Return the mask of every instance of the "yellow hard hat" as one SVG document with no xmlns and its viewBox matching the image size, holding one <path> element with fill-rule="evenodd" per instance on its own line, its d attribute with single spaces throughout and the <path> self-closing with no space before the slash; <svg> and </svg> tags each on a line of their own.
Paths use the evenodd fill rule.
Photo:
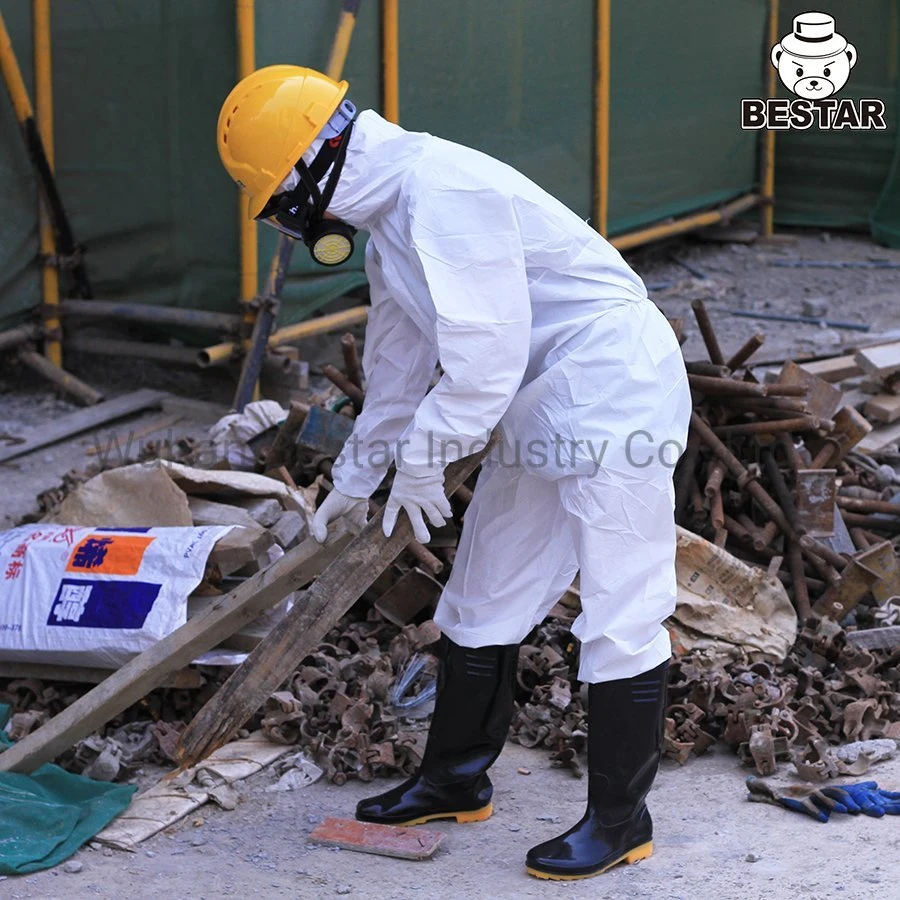
<svg viewBox="0 0 900 900">
<path fill-rule="evenodd" d="M 285 178 L 338 108 L 348 89 L 347 81 L 337 82 L 316 70 L 290 65 L 272 65 L 258 70 L 240 81 L 226 98 L 218 118 L 217 137 L 219 155 L 228 173 L 249 197 L 249 214 L 252 219 L 259 214 Z"/>
</svg>

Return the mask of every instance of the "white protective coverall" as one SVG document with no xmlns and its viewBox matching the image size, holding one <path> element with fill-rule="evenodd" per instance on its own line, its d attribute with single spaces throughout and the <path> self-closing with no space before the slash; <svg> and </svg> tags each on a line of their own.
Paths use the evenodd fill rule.
<svg viewBox="0 0 900 900">
<path fill-rule="evenodd" d="M 367 110 L 359 115 L 329 212 L 370 234 L 365 261 L 372 303 L 362 360 L 368 383 L 365 405 L 333 474 L 336 489 L 355 498 L 372 494 L 395 455 L 399 470 L 421 476 L 479 449 L 498 422 L 505 437 L 483 468 L 466 515 L 457 555 L 434 619 L 456 644 L 472 647 L 520 642 L 562 595 L 578 571 L 583 609 L 572 629 L 581 642 L 580 680 L 593 683 L 638 675 L 670 658 L 670 638 L 660 623 L 675 610 L 673 469 L 685 443 L 691 404 L 680 348 L 670 327 L 619 253 L 574 213 L 514 169 L 479 152 L 423 133 L 410 133 Z M 438 360 L 443 374 L 426 396 Z"/>
</svg>

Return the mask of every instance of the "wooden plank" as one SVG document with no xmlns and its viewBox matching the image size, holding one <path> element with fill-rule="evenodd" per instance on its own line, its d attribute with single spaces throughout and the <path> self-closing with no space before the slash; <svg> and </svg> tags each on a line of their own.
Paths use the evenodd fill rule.
<svg viewBox="0 0 900 900">
<path fill-rule="evenodd" d="M 162 407 L 165 412 L 179 415 L 201 424 L 213 424 L 229 413 L 229 407 L 225 404 L 206 401 L 170 394 L 163 400 Z"/>
<path fill-rule="evenodd" d="M 877 649 L 892 650 L 900 646 L 900 626 L 887 626 L 882 627 L 846 633 L 846 642 L 852 646 L 867 649 Z"/>
<path fill-rule="evenodd" d="M 833 383 L 862 374 L 863 370 L 857 364 L 853 355 L 846 355 L 832 358 L 799 363 L 800 367 L 805 371 L 818 377 L 827 382 Z"/>
<path fill-rule="evenodd" d="M 889 425 L 885 425 L 874 429 L 869 433 L 857 444 L 855 449 L 865 453 L 874 453 L 891 443 L 900 442 L 900 422 L 896 422 Z"/>
<path fill-rule="evenodd" d="M 57 681 L 90 684 L 98 684 L 111 675 L 112 670 L 106 669 L 21 662 L 0 660 L 0 678 L 5 679 L 33 678 L 44 681 Z M 183 668 L 170 674 L 157 686 L 166 688 L 193 689 L 201 687 L 206 683 L 206 679 L 197 669 Z"/>
<path fill-rule="evenodd" d="M 141 389 L 136 391 L 63 416 L 36 428 L 26 435 L 23 443 L 0 448 L 0 462 L 8 461 L 49 445 L 54 444 L 106 423 L 147 409 L 161 406 L 163 399 L 169 396 L 166 392 L 148 389 Z"/>
<path fill-rule="evenodd" d="M 228 594 L 216 599 L 204 613 L 191 619 L 184 625 L 126 664 L 31 734 L 0 754 L 0 770 L 28 773 L 56 757 L 160 685 L 165 678 L 249 623 L 288 594 L 305 586 L 347 546 L 352 536 L 340 520 L 331 530 L 329 544 L 320 545 L 311 538 L 289 552 L 269 568 L 252 577 Z"/>
<path fill-rule="evenodd" d="M 889 394 L 878 394 L 868 400 L 864 409 L 864 413 L 867 417 L 886 424 L 890 424 L 900 419 L 900 396 Z"/>
<path fill-rule="evenodd" d="M 109 438 L 105 446 L 98 443 L 86 451 L 86 455 L 93 456 L 104 454 L 110 454 L 116 450 L 121 457 L 127 453 L 130 458 L 132 445 L 136 443 L 135 451 L 139 451 L 143 448 L 141 443 L 143 438 L 158 431 L 169 428 L 181 420 L 181 415 L 164 415 L 138 428 L 113 434 Z"/>
<path fill-rule="evenodd" d="M 872 375 L 883 376 L 889 375 L 900 370 L 900 341 L 861 349 L 853 357 L 863 371 Z"/>
<path fill-rule="evenodd" d="M 401 514 L 390 538 L 382 534 L 383 508 L 370 521 L 339 558 L 329 566 L 287 615 L 273 627 L 269 634 L 198 713 L 181 736 L 177 753 L 181 766 L 191 766 L 228 741 L 304 658 L 318 646 L 324 636 L 413 539 L 412 527 L 406 513 Z M 477 467 L 496 442 L 496 437 L 480 452 L 451 464 L 445 471 L 445 490 L 450 496 Z"/>
<path fill-rule="evenodd" d="M 328 818 L 314 829 L 310 836 L 311 841 L 343 849 L 410 860 L 423 860 L 432 856 L 437 849 L 443 837 L 441 832 L 426 829 L 370 823 L 346 819 Z"/>
</svg>

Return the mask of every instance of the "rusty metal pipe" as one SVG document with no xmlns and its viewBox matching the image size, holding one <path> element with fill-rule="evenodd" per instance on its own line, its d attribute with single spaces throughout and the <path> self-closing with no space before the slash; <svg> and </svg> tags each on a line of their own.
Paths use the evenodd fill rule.
<svg viewBox="0 0 900 900">
<path fill-rule="evenodd" d="M 710 503 L 710 520 L 714 528 L 717 532 L 724 528 L 724 511 L 721 490 L 716 490 L 709 499 Z"/>
<path fill-rule="evenodd" d="M 344 367 L 347 377 L 351 383 L 361 390 L 363 390 L 362 371 L 355 338 L 351 333 L 346 333 L 341 339 L 341 347 L 344 363 Z"/>
<path fill-rule="evenodd" d="M 709 471 L 709 475 L 704 490 L 705 497 L 711 498 L 716 494 L 720 493 L 723 480 L 726 470 L 725 464 L 719 459 L 715 459 Z"/>
<path fill-rule="evenodd" d="M 751 547 L 753 540 L 752 535 L 736 520 L 725 514 L 723 518 L 724 520 L 724 526 L 728 533 L 741 543 Z"/>
<path fill-rule="evenodd" d="M 744 345 L 735 352 L 725 363 L 727 368 L 734 370 L 742 366 L 765 342 L 765 334 L 761 332 L 757 332 L 746 341 Z"/>
<path fill-rule="evenodd" d="M 876 516 L 866 515 L 846 511 L 841 514 L 848 527 L 852 526 L 862 528 L 872 531 L 879 531 L 891 534 L 900 534 L 900 520 L 895 520 L 880 518 Z"/>
<path fill-rule="evenodd" d="M 30 349 L 21 349 L 18 354 L 19 360 L 27 366 L 86 406 L 97 404 L 103 400 L 103 394 L 52 362 L 46 357 Z"/>
<path fill-rule="evenodd" d="M 443 571 L 444 563 L 421 543 L 414 540 L 407 545 L 406 550 L 424 567 L 433 575 L 436 575 Z M 370 517 L 376 515 L 381 508 L 376 502 L 370 499 L 368 502 L 368 508 Z"/>
<path fill-rule="evenodd" d="M 869 514 L 886 514 L 896 516 L 900 516 L 900 503 L 895 503 L 883 500 L 865 499 L 848 497 L 839 495 L 837 498 L 837 503 L 840 508 L 856 513 Z"/>
<path fill-rule="evenodd" d="M 756 398 L 734 397 L 729 402 L 729 407 L 733 409 L 769 415 L 779 413 L 791 415 L 808 412 L 809 406 L 806 401 L 793 398 Z"/>
<path fill-rule="evenodd" d="M 322 373 L 351 400 L 353 406 L 357 413 L 361 412 L 365 396 L 363 390 L 354 384 L 334 365 L 329 364 L 322 367 Z"/>
<path fill-rule="evenodd" d="M 693 374 L 721 378 L 728 378 L 731 374 L 731 370 L 726 366 L 717 365 L 704 361 L 692 361 L 684 363 L 686 370 L 689 374 Z"/>
<path fill-rule="evenodd" d="M 698 299 L 693 301 L 691 305 L 709 356 L 710 362 L 718 366 L 725 365 L 724 357 L 704 302 Z"/>
<path fill-rule="evenodd" d="M 851 538 L 857 550 L 861 552 L 868 549 L 872 546 L 872 542 L 869 539 L 866 532 L 861 528 L 855 526 L 848 529 Z"/>
<path fill-rule="evenodd" d="M 39 338 L 42 331 L 41 327 L 37 325 L 22 325 L 0 333 L 0 352 L 16 347 L 20 345 Z"/>
<path fill-rule="evenodd" d="M 785 515 L 772 498 L 758 482 L 752 478 L 746 468 L 715 434 L 712 429 L 696 412 L 692 412 L 691 425 L 699 437 L 727 467 L 738 481 L 738 486 L 744 486 L 766 513 L 788 537 L 796 537 Z"/>
<path fill-rule="evenodd" d="M 811 608 L 808 581 L 804 569 L 803 557 L 800 546 L 796 541 L 789 541 L 787 545 L 787 552 L 786 556 L 794 593 L 795 608 L 801 622 L 806 621 L 811 614 Z"/>
<path fill-rule="evenodd" d="M 822 430 L 830 430 L 829 426 L 833 428 L 833 422 L 810 416 L 801 416 L 787 419 L 777 419 L 721 426 L 717 426 L 713 429 L 716 434 L 721 436 L 759 434 L 774 434 L 782 432 L 806 432 Z"/>
<path fill-rule="evenodd" d="M 676 521 L 681 521 L 686 506 L 690 497 L 690 485 L 695 471 L 701 445 L 698 437 L 693 431 L 689 431 L 686 450 L 678 464 L 677 478 L 675 484 L 676 510 Z"/>
</svg>

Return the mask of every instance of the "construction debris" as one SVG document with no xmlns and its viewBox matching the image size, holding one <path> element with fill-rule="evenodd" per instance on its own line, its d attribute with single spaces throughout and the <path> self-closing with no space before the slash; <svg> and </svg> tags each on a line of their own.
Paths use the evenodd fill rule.
<svg viewBox="0 0 900 900">
<path fill-rule="evenodd" d="M 320 771 L 332 782 L 412 773 L 420 763 L 435 686 L 436 661 L 428 651 L 439 634 L 430 618 L 449 571 L 474 480 L 459 484 L 451 523 L 433 532 L 429 548 L 402 540 L 371 570 L 342 556 L 336 575 L 316 582 L 305 595 L 295 589 L 320 573 L 352 537 L 347 533 L 323 549 L 306 537 L 308 518 L 330 484 L 331 469 L 365 396 L 354 343 L 343 340 L 344 373 L 330 366 L 324 373 L 330 384 L 278 413 L 266 406 L 252 436 L 242 434 L 244 471 L 221 468 L 229 454 L 187 444 L 172 458 L 107 470 L 92 481 L 76 474 L 46 503 L 59 505 L 53 518 L 112 512 L 117 492 L 127 489 L 135 499 L 129 521 L 163 516 L 159 498 L 176 491 L 166 510 L 186 524 L 236 526 L 215 550 L 191 602 L 190 621 L 145 661 L 134 660 L 95 691 L 61 705 L 51 683 L 32 682 L 33 692 L 0 693 L 19 710 L 20 744 L 0 756 L 0 768 L 23 770 L 58 756 L 73 770 L 129 772 L 140 759 L 193 762 L 245 724 L 280 746 L 301 748 L 297 767 L 285 762 L 274 789 L 299 789 Z M 664 752 L 681 763 L 721 740 L 763 775 L 788 762 L 809 775 L 871 764 L 869 752 L 850 763 L 832 755 L 832 744 L 899 738 L 898 713 L 900 574 L 893 545 L 900 530 L 898 452 L 889 443 L 876 459 L 858 452 L 876 432 L 846 399 L 864 368 L 853 355 L 755 372 L 752 359 L 765 341 L 760 333 L 735 350 L 721 346 L 704 304 L 693 303 L 710 358 L 687 363 L 696 402 L 689 443 L 676 472 L 679 604 L 670 626 L 677 657 L 672 666 Z M 512 740 L 549 751 L 551 761 L 580 775 L 587 731 L 584 703 L 577 680 L 577 644 L 569 630 L 581 607 L 576 583 L 521 648 Z M 253 655 L 228 683 L 228 669 L 202 668 L 201 690 L 149 690 L 217 643 Z M 872 386 L 893 398 L 894 372 L 889 369 Z M 150 700 L 159 713 L 150 732 L 140 706 Z M 212 432 L 229 434 L 240 420 L 232 417 Z M 285 593 L 289 598 L 262 619 L 257 617 Z M 389 485 L 372 500 L 373 515 Z M 158 449 L 176 450 L 171 439 Z"/>
</svg>

